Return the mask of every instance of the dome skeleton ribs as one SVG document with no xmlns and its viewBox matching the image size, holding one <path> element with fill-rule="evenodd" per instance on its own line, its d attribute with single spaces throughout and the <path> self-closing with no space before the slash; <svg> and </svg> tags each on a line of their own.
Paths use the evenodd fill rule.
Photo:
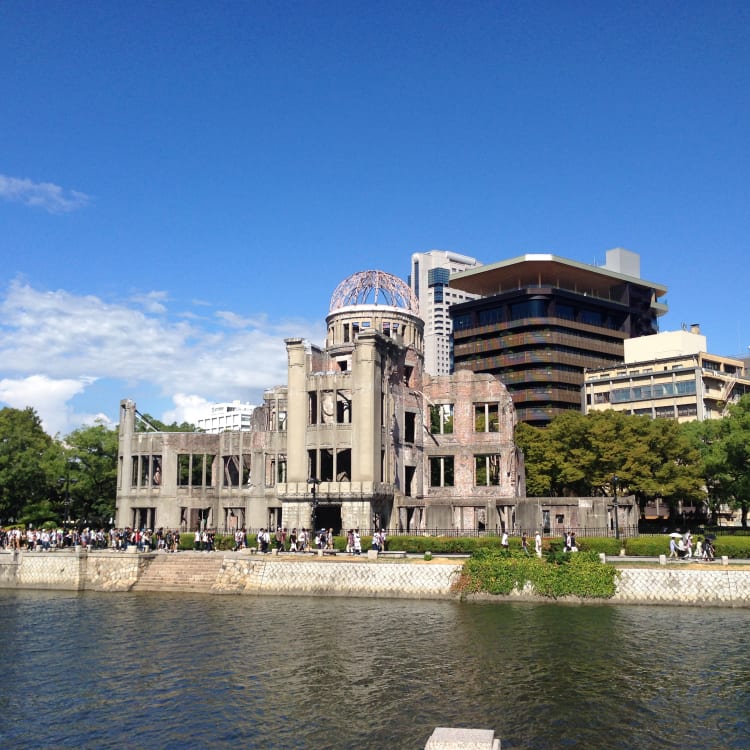
<svg viewBox="0 0 750 750">
<path fill-rule="evenodd" d="M 345 307 L 370 304 L 379 305 L 382 301 L 385 305 L 405 309 L 418 316 L 418 303 L 417 299 L 408 285 L 397 277 L 382 271 L 370 270 L 353 274 L 344 280 L 337 286 L 332 295 L 329 308 L 330 313 Z"/>
</svg>

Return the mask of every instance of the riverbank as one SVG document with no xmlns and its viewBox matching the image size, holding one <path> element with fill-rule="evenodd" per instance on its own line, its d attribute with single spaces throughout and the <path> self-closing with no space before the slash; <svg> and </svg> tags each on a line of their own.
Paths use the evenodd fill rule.
<svg viewBox="0 0 750 750">
<path fill-rule="evenodd" d="M 51 589 L 110 592 L 147 591 L 179 591 L 215 594 L 270 595 L 322 595 L 326 596 L 449 599 L 457 600 L 462 596 L 453 589 L 462 568 L 462 560 L 437 557 L 433 559 L 331 555 L 254 555 L 247 552 L 122 553 L 110 551 L 61 550 L 52 552 L 0 552 L 0 588 Z M 750 566 L 724 565 L 719 561 L 708 564 L 667 564 L 619 560 L 614 563 L 619 571 L 616 594 L 610 599 L 582 600 L 597 603 L 626 603 L 750 607 Z M 548 601 L 528 589 L 503 597 L 488 596 L 481 599 L 499 601 L 513 600 Z"/>
</svg>

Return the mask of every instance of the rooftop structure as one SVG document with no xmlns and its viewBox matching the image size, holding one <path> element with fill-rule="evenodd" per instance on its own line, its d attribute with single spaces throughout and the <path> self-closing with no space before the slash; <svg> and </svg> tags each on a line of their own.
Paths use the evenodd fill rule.
<svg viewBox="0 0 750 750">
<path fill-rule="evenodd" d="M 637 254 L 618 248 L 608 251 L 605 266 L 593 266 L 547 254 L 528 254 L 458 273 L 450 278 L 451 288 L 479 295 L 478 299 L 452 306 L 455 369 L 494 373 L 510 390 L 520 421 L 542 426 L 564 410 L 581 409 L 581 391 L 585 370 L 623 362 L 625 340 L 658 332 L 658 318 L 666 312 L 668 306 L 659 299 L 666 294 L 666 287 L 640 278 L 640 260 Z"/>
</svg>

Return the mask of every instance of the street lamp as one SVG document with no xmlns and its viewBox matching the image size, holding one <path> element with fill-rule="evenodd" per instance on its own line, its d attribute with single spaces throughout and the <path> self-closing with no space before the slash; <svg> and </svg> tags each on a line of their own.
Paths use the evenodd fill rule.
<svg viewBox="0 0 750 750">
<path fill-rule="evenodd" d="M 612 479 L 613 491 L 614 518 L 615 526 L 615 535 L 616 539 L 619 539 L 619 532 L 618 509 L 618 504 L 617 487 L 618 479 L 617 475 L 613 475 Z"/>
<path fill-rule="evenodd" d="M 320 483 L 319 479 L 311 477 L 306 481 L 310 487 L 312 497 L 311 508 L 311 520 L 312 532 L 315 532 L 316 528 L 316 519 L 317 497 L 317 487 Z"/>
<path fill-rule="evenodd" d="M 76 457 L 71 457 L 66 459 L 66 470 L 65 477 L 59 481 L 64 482 L 65 488 L 64 502 L 65 514 L 64 524 L 67 525 L 70 523 L 70 507 L 71 503 L 70 484 L 78 482 L 76 478 L 71 478 L 71 466 L 75 464 L 77 466 L 80 460 Z"/>
</svg>

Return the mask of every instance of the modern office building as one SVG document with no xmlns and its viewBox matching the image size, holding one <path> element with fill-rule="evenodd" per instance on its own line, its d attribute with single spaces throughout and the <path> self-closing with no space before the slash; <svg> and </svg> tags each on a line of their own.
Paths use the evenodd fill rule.
<svg viewBox="0 0 750 750">
<path fill-rule="evenodd" d="M 214 434 L 226 431 L 250 430 L 253 411 L 257 406 L 236 400 L 231 402 L 214 404 L 206 409 L 206 413 L 197 419 L 196 426 L 204 432 Z"/>
<path fill-rule="evenodd" d="M 694 324 L 689 330 L 671 331 L 624 341 L 624 362 L 615 366 L 592 369 L 585 373 L 583 405 L 584 412 L 612 409 L 630 414 L 675 419 L 681 422 L 721 418 L 726 412 L 727 407 L 750 391 L 750 383 L 743 360 L 708 354 L 706 338 Z"/>
<path fill-rule="evenodd" d="M 666 312 L 667 306 L 661 299 L 666 293 L 666 287 L 640 278 L 640 257 L 635 253 L 619 248 L 607 251 L 605 266 L 593 266 L 548 254 L 529 254 L 457 273 L 449 278 L 452 289 L 476 295 L 477 299 L 454 305 L 450 310 L 453 326 L 454 368 L 495 374 L 510 389 L 519 421 L 542 426 L 565 410 L 581 410 L 581 391 L 586 370 L 615 365 L 623 361 L 625 340 L 658 333 L 658 318 Z"/>
<path fill-rule="evenodd" d="M 116 523 L 122 527 L 175 528 L 192 531 L 202 525 L 221 530 L 264 527 L 358 529 L 365 533 L 381 528 L 394 532 L 495 531 L 514 528 L 516 503 L 525 495 L 523 464 L 514 444 L 515 410 L 507 388 L 493 375 L 467 372 L 432 377 L 423 368 L 423 324 L 412 289 L 399 278 L 377 271 L 365 271 L 345 279 L 333 293 L 327 318 L 327 339 L 322 349 L 297 338 L 287 338 L 288 384 L 269 389 L 251 417 L 250 431 L 225 431 L 218 434 L 138 431 L 136 403 L 121 401 Z"/>
<path fill-rule="evenodd" d="M 444 375 L 453 371 L 450 307 L 454 304 L 473 299 L 478 295 L 463 291 L 452 289 L 450 285 L 450 275 L 482 265 L 475 258 L 448 251 L 433 250 L 428 252 L 413 254 L 411 260 L 411 272 L 409 276 L 409 284 L 418 301 L 420 315 L 424 322 L 424 370 L 433 375 Z"/>
</svg>

